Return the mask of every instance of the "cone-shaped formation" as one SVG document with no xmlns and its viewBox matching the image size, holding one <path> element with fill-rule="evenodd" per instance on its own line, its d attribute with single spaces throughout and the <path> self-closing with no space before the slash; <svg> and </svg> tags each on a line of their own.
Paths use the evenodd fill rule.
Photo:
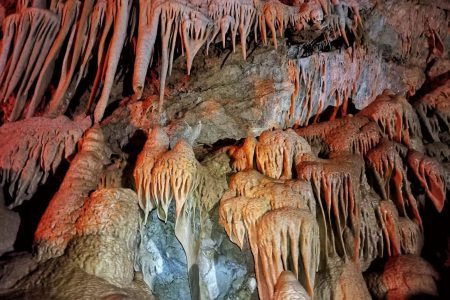
<svg viewBox="0 0 450 300">
<path fill-rule="evenodd" d="M 255 149 L 257 141 L 254 137 L 250 135 L 250 136 L 246 138 L 242 146 L 243 147 L 233 147 L 228 150 L 229 155 L 231 156 L 232 162 L 232 166 L 235 171 L 243 171 L 249 169 L 254 169 L 254 157 Z"/>
<path fill-rule="evenodd" d="M 254 164 L 253 157 L 255 157 L 256 163 L 256 168 L 265 175 L 275 179 L 283 178 L 288 179 L 292 178 L 292 171 L 298 161 L 304 160 L 308 160 L 312 152 L 310 145 L 303 138 L 299 136 L 291 129 L 285 131 L 276 129 L 271 131 L 264 131 L 256 141 L 253 137 L 248 137 L 240 148 L 232 148 L 229 152 L 232 159 L 232 165 L 237 171 L 253 168 Z"/>
<path fill-rule="evenodd" d="M 262 133 L 258 140 L 256 147 L 256 157 L 257 169 L 269 177 L 277 179 L 282 177 L 286 179 L 292 178 L 292 169 L 298 161 L 302 160 L 311 153 L 311 148 L 307 142 L 293 131 L 291 130 L 284 131 L 278 130 L 266 131 Z"/>
<path fill-rule="evenodd" d="M 384 240 L 385 240 L 388 256 L 395 256 L 401 254 L 401 243 L 399 229 L 399 218 L 397 209 L 394 203 L 388 200 L 380 201 L 379 208 L 379 214 L 382 225 Z"/>
<path fill-rule="evenodd" d="M 11 209 L 22 204 L 23 202 L 32 198 L 40 185 L 45 184 L 50 174 L 55 174 L 63 159 L 67 159 L 75 152 L 77 143 L 83 133 L 90 125 L 90 121 L 86 119 L 78 123 L 70 120 L 63 116 L 53 119 L 54 120 L 38 117 L 12 124 L 4 124 L 0 129 L 0 186 L 4 188 L 14 200 L 12 203 L 7 203 Z"/>
<path fill-rule="evenodd" d="M 62 255 L 68 243 L 75 233 L 75 223 L 79 216 L 86 197 L 97 188 L 102 172 L 107 164 L 109 164 L 109 149 L 105 144 L 104 136 L 100 127 L 96 126 L 88 131 L 81 141 L 80 151 L 73 160 L 59 189 L 50 202 L 38 225 L 37 229 L 34 236 L 39 258 L 43 260 Z"/>
<path fill-rule="evenodd" d="M 275 286 L 275 290 L 273 300 L 306 300 L 311 299 L 307 293 L 304 288 L 299 282 L 296 277 L 292 272 L 288 271 L 283 271 L 280 275 Z"/>
<path fill-rule="evenodd" d="M 316 224 L 315 217 L 315 201 L 311 185 L 307 182 L 298 180 L 276 180 L 265 176 L 254 170 L 248 170 L 234 174 L 230 180 L 230 188 L 222 198 L 219 210 L 219 221 L 225 229 L 230 239 L 242 249 L 246 245 L 247 237 L 253 254 L 259 289 L 259 294 L 262 299 L 269 299 L 273 294 L 274 285 L 279 274 L 271 273 L 269 278 L 265 273 L 269 267 L 262 264 L 261 252 L 264 247 L 260 245 L 261 241 L 260 224 L 262 218 L 271 212 L 284 210 L 301 211 L 307 221 Z M 313 286 L 310 281 L 312 273 L 305 275 L 305 285 Z M 294 268 L 298 268 L 298 260 L 297 267 L 295 263 L 289 264 Z M 282 257 L 286 258 L 290 254 L 284 253 Z M 317 225 L 313 225 L 314 230 L 318 230 Z M 291 269 L 297 273 L 298 269 Z M 305 255 L 302 259 L 308 259 Z M 284 269 L 288 269 L 287 263 Z"/>
<path fill-rule="evenodd" d="M 130 255 L 134 250 L 137 241 L 140 219 L 136 193 L 128 189 L 117 188 L 113 189 L 101 189 L 96 191 L 85 201 L 75 225 L 76 233 L 71 240 L 66 253 L 72 261 L 87 273 L 100 277 L 117 286 L 126 286 L 130 285 L 134 277 L 133 267 L 134 263 L 134 255 Z"/>
<path fill-rule="evenodd" d="M 289 69 L 294 86 L 294 92 L 291 98 L 290 118 L 287 126 L 299 125 L 304 126 L 317 122 L 320 116 L 327 108 L 334 107 L 330 120 L 334 120 L 339 115 L 345 117 L 348 113 L 350 99 L 363 107 L 379 95 L 386 86 L 382 61 L 381 57 L 376 53 L 371 52 L 360 47 L 352 47 L 338 54 L 322 52 L 306 58 L 301 58 L 291 63 Z M 370 65 L 370 72 L 365 68 Z M 371 81 L 370 85 L 364 84 Z"/>
<path fill-rule="evenodd" d="M 135 184 L 138 196 L 140 208 L 144 211 L 144 225 L 146 224 L 148 215 L 151 210 L 155 208 L 156 205 L 152 197 L 152 171 L 156 162 L 162 154 L 168 150 L 169 146 L 169 137 L 161 128 L 157 127 L 152 129 L 147 138 L 147 140 L 142 151 L 137 158 L 134 174 Z"/>
<path fill-rule="evenodd" d="M 5 66 L 2 71 L 1 76 L 2 81 L 0 98 L 3 106 L 8 106 L 12 109 L 7 111 L 8 119 L 13 121 L 19 118 L 27 100 L 29 90 L 39 74 L 45 59 L 56 36 L 59 28 L 59 19 L 56 14 L 48 10 L 37 8 L 22 8 L 17 17 L 8 17 L 5 28 L 7 28 L 6 37 L 9 41 L 9 34 L 12 30 L 11 27 L 15 27 L 14 36 L 14 44 L 9 46 L 7 40 L 4 49 L 3 46 L 1 56 L 3 61 L 1 64 Z"/>
<path fill-rule="evenodd" d="M 446 197 L 446 186 L 445 173 L 443 168 L 440 163 L 436 160 L 421 153 L 417 151 L 411 150 L 408 155 L 408 161 L 409 165 L 413 170 L 420 183 L 433 203 L 437 211 L 441 212 L 443 208 Z"/>
</svg>

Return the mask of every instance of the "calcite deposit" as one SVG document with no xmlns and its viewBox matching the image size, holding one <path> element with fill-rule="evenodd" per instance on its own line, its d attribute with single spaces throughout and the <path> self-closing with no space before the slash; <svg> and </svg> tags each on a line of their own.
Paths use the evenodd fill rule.
<svg viewBox="0 0 450 300">
<path fill-rule="evenodd" d="M 0 299 L 258 299 L 265 300 L 316 299 L 406 299 L 425 296 L 450 298 L 450 212 L 447 201 L 450 190 L 450 6 L 446 1 L 372 0 L 8 0 L 0 2 Z"/>
</svg>

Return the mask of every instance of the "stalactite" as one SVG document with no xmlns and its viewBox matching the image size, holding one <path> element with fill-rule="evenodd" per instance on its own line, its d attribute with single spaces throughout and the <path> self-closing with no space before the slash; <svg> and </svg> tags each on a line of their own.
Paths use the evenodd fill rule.
<svg viewBox="0 0 450 300">
<path fill-rule="evenodd" d="M 327 108 L 331 106 L 335 106 L 335 115 L 340 109 L 344 117 L 347 113 L 347 109 L 350 98 L 355 103 L 360 103 L 360 107 L 356 108 L 361 109 L 381 93 L 386 84 L 383 74 L 383 66 L 381 57 L 379 54 L 365 50 L 360 47 L 355 47 L 339 53 L 327 52 L 315 54 L 305 58 L 299 58 L 296 63 L 299 74 L 300 92 L 295 102 L 294 115 L 289 126 L 295 125 L 304 126 L 309 125 L 312 117 L 319 115 Z M 371 81 L 370 85 L 363 84 Z M 366 66 L 372 66 L 367 69 Z"/>
<path fill-rule="evenodd" d="M 411 138 L 421 136 L 420 123 L 417 115 L 413 108 L 403 96 L 396 95 L 389 91 L 385 91 L 358 114 L 366 116 L 378 124 L 385 135 L 390 140 L 409 145 Z"/>
<path fill-rule="evenodd" d="M 420 183 L 431 200 L 435 207 L 438 212 L 442 212 L 443 207 L 446 199 L 446 187 L 445 172 L 440 162 L 417 151 L 411 150 L 408 155 L 408 164 L 413 170 Z"/>
<path fill-rule="evenodd" d="M 297 165 L 297 173 L 300 178 L 311 182 L 315 191 L 316 199 L 320 207 L 324 231 L 323 248 L 327 251 L 326 256 L 330 255 L 338 255 L 342 257 L 350 257 L 354 260 L 358 259 L 360 248 L 360 238 L 361 222 L 365 222 L 361 218 L 360 201 L 361 203 L 361 192 L 359 188 L 364 174 L 364 163 L 361 157 L 353 155 L 342 155 L 331 160 L 324 160 L 316 159 L 315 161 L 303 162 Z M 346 236 L 347 243 L 344 242 L 344 233 Z"/>
<path fill-rule="evenodd" d="M 176 205 L 176 216 L 178 219 L 186 201 L 191 195 L 198 183 L 198 163 L 191 147 L 186 141 L 180 140 L 173 149 L 167 152 L 163 153 L 155 163 L 152 172 L 152 192 L 151 196 L 154 200 L 158 209 L 158 213 L 160 218 L 167 221 L 169 205 L 174 198 Z"/>
<path fill-rule="evenodd" d="M 53 116 L 65 112 L 66 109 L 72 96 L 73 91 L 69 90 L 77 69 L 82 54 L 81 54 L 86 42 L 85 38 L 89 30 L 90 22 L 89 22 L 92 12 L 94 4 L 94 0 L 88 0 L 83 2 L 81 12 L 76 24 L 76 29 L 72 31 L 67 45 L 67 49 L 65 53 L 61 68 L 61 73 L 58 85 L 52 97 L 48 106 L 48 114 Z"/>
<path fill-rule="evenodd" d="M 243 249 L 244 245 L 244 240 L 246 236 L 246 229 L 244 225 L 243 216 L 243 210 L 248 202 L 249 198 L 242 196 L 228 199 L 221 201 L 219 211 L 220 216 L 219 220 L 221 224 L 224 228 L 228 235 L 231 241 Z"/>
<path fill-rule="evenodd" d="M 235 171 L 243 171 L 249 169 L 254 169 L 254 156 L 255 148 L 257 144 L 257 140 L 252 136 L 250 134 L 245 140 L 242 147 L 233 147 L 228 150 L 228 153 L 232 160 L 232 166 Z"/>
<path fill-rule="evenodd" d="M 379 197 L 373 192 L 364 192 L 363 195 L 361 205 L 361 218 L 363 221 L 361 222 L 360 239 L 360 250 L 359 254 L 360 260 L 360 266 L 363 271 L 369 268 L 374 259 L 384 256 L 383 254 L 385 244 L 383 240 L 383 224 L 379 218 Z"/>
<path fill-rule="evenodd" d="M 86 119 L 81 122 L 74 122 L 63 116 L 53 119 L 47 119 L 40 117 L 9 124 L 4 124 L 0 129 L 0 135 L 1 139 L 0 146 L 0 185 L 7 190 L 14 201 L 10 204 L 10 208 L 17 207 L 34 196 L 39 186 L 46 183 L 48 178 L 51 174 L 55 174 L 63 159 L 69 159 L 76 149 L 76 145 L 85 130 L 90 126 L 90 122 Z"/>
<path fill-rule="evenodd" d="M 275 179 L 282 178 L 288 179 L 292 178 L 292 170 L 297 162 L 307 158 L 312 151 L 310 145 L 303 138 L 299 136 L 292 130 L 283 131 L 279 130 L 274 130 L 272 131 L 266 131 L 261 134 L 256 145 L 256 162 L 258 170 L 264 174 Z"/>
<path fill-rule="evenodd" d="M 318 144 L 322 146 L 321 152 L 330 153 L 348 153 L 365 155 L 367 152 L 378 144 L 381 138 L 380 130 L 374 122 L 370 122 L 367 118 L 355 116 L 356 117 L 348 117 L 311 125 L 303 128 L 296 129 L 296 133 L 303 137 L 312 144 Z"/>
<path fill-rule="evenodd" d="M 421 225 L 422 221 L 419 213 L 416 200 L 412 194 L 403 161 L 400 155 L 406 156 L 406 147 L 391 141 L 383 140 L 377 147 L 373 149 L 367 154 L 366 158 L 370 168 L 372 169 L 381 194 L 382 198 L 386 200 L 390 199 L 394 200 L 399 210 L 400 216 L 405 217 L 412 217 Z M 395 190 L 395 195 L 390 195 L 390 190 Z"/>
<path fill-rule="evenodd" d="M 439 132 L 447 130 L 450 130 L 450 107 L 449 103 L 450 93 L 450 80 L 448 80 L 414 104 L 416 110 L 425 129 L 434 142 L 440 142 Z"/>
<path fill-rule="evenodd" d="M 397 256 L 401 254 L 401 238 L 399 230 L 399 217 L 397 209 L 395 205 L 392 201 L 388 200 L 384 200 L 380 202 L 378 211 L 380 220 L 382 225 L 384 240 L 385 240 L 387 252 L 388 256 Z"/>
<path fill-rule="evenodd" d="M 102 91 L 94 112 L 94 119 L 97 123 L 101 121 L 103 117 L 105 109 L 108 104 L 110 94 L 113 84 L 123 46 L 126 38 L 128 21 L 132 2 L 128 0 L 116 0 L 116 7 L 114 17 L 114 28 L 107 56 L 105 59 L 106 63 L 106 68 Z"/>
<path fill-rule="evenodd" d="M 7 112 L 9 120 L 13 121 L 19 118 L 26 103 L 26 95 L 24 90 L 29 81 L 33 81 L 41 69 L 42 65 L 59 28 L 59 19 L 57 15 L 47 10 L 36 8 L 27 8 L 21 10 L 19 19 L 17 25 L 18 26 L 13 48 L 10 56 L 8 60 L 8 64 L 2 75 L 1 98 L 3 103 L 12 102 L 13 109 Z"/>
<path fill-rule="evenodd" d="M 271 298 L 274 292 L 274 286 L 279 276 L 283 270 L 292 270 L 296 276 L 301 278 L 301 282 L 305 287 L 309 295 L 313 297 L 313 293 L 315 274 L 318 269 L 320 253 L 319 238 L 319 229 L 315 218 L 306 210 L 287 208 L 283 208 L 268 212 L 257 222 L 258 232 L 258 248 L 260 260 L 267 285 L 269 293 L 267 298 Z M 300 271 L 299 266 L 304 266 Z M 287 260 L 291 257 L 291 261 Z"/>
<path fill-rule="evenodd" d="M 144 220 L 143 224 L 146 225 L 148 214 L 156 205 L 151 195 L 152 191 L 152 171 L 157 161 L 163 153 L 167 151 L 169 147 L 169 138 L 165 132 L 160 128 L 156 126 L 149 134 L 143 149 L 137 159 L 134 171 L 134 178 L 140 206 L 144 213 Z"/>
<path fill-rule="evenodd" d="M 54 71 L 57 58 L 63 48 L 64 42 L 68 36 L 73 35 L 77 27 L 75 23 L 78 17 L 80 9 L 80 1 L 68 0 L 64 6 L 61 19 L 61 27 L 49 52 L 46 58 L 41 71 L 37 80 L 34 92 L 27 110 L 27 118 L 32 117 L 35 113 L 42 100 L 44 94 L 49 85 Z"/>
<path fill-rule="evenodd" d="M 134 35 L 135 17 L 129 15 L 137 10 L 132 8 L 133 2 L 128 0 L 98 1 L 91 0 L 82 2 L 75 0 L 67 1 L 52 1 L 47 5 L 46 1 L 22 1 L 17 4 L 17 13 L 6 18 L 3 28 L 3 39 L 0 54 L 0 70 L 3 80 L 1 90 L 2 102 L 5 107 L 14 106 L 13 111 L 8 113 L 10 120 L 18 119 L 23 115 L 30 117 L 43 107 L 43 99 L 50 87 L 54 71 L 60 74 L 59 82 L 46 108 L 47 115 L 56 116 L 65 113 L 78 89 L 81 80 L 88 77 L 89 64 L 95 59 L 97 63 L 96 75 L 90 93 L 86 111 L 91 113 L 94 107 L 95 98 L 100 97 L 94 111 L 94 116 L 96 123 L 102 119 L 108 103 L 120 56 L 127 38 Z M 264 1 L 240 0 L 219 0 L 195 2 L 184 0 L 156 1 L 140 0 L 139 21 L 133 82 L 133 89 L 138 99 L 142 97 L 144 81 L 151 58 L 155 56 L 154 48 L 159 29 L 161 40 L 160 100 L 160 111 L 162 108 L 167 76 L 171 71 L 179 37 L 182 53 L 186 55 L 187 70 L 189 74 L 192 67 L 193 59 L 202 46 L 215 42 L 216 37 L 220 32 L 222 44 L 226 44 L 227 35 L 230 31 L 234 50 L 238 33 L 244 60 L 248 51 L 247 40 L 253 28 L 256 42 L 259 29 L 264 44 L 267 40 L 267 26 L 277 47 L 277 36 L 282 35 L 287 27 L 297 30 L 302 30 L 306 23 L 311 21 L 321 30 L 326 30 L 326 26 L 322 27 L 324 12 L 330 14 L 325 0 L 305 2 L 300 5 L 289 6 L 277 0 Z M 351 5 L 355 21 L 359 18 L 358 9 Z M 27 66 L 23 65 L 25 61 L 29 62 Z M 300 88 L 300 80 L 296 82 Z M 92 54 L 97 49 L 97 55 Z"/>
<path fill-rule="evenodd" d="M 402 254 L 409 254 L 420 255 L 423 247 L 424 241 L 423 231 L 417 223 L 407 218 L 399 217 L 399 230 L 401 242 L 401 246 Z"/>
</svg>

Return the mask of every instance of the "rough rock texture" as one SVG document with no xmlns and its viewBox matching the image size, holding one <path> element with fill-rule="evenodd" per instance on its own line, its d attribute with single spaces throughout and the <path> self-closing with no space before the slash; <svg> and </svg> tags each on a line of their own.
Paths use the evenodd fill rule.
<svg viewBox="0 0 450 300">
<path fill-rule="evenodd" d="M 431 265 L 419 257 L 412 255 L 405 255 L 396 257 L 390 258 L 384 267 L 384 270 L 379 274 L 370 274 L 367 279 L 368 285 L 373 296 L 378 299 L 403 299 L 418 295 L 438 296 L 437 291 L 436 282 L 439 278 L 439 275 Z"/>
<path fill-rule="evenodd" d="M 4 204 L 4 199 L 2 190 L 0 193 L 0 256 L 7 252 L 14 250 L 14 243 L 15 243 L 20 224 L 20 218 L 19 214 L 6 208 Z"/>
<path fill-rule="evenodd" d="M 443 1 L 312 0 L 308 1 L 189 0 L 151 1 L 107 0 L 66 1 L 20 0 L 15 8 L 5 3 L 0 49 L 0 116 L 3 122 L 24 118 L 29 120 L 4 124 L 1 128 L 0 162 L 10 167 L 18 164 L 22 174 L 0 175 L 10 216 L 19 212 L 22 232 L 28 216 L 24 207 L 36 218 L 40 217 L 34 201 L 22 202 L 35 196 L 50 203 L 36 230 L 33 255 L 9 252 L 0 260 L 0 298 L 77 299 L 158 298 L 171 299 L 365 299 L 375 297 L 401 298 L 422 292 L 446 297 L 448 198 L 450 175 L 448 65 L 448 36 L 449 6 Z M 16 217 L 6 225 L 8 238 L 2 240 L 10 251 L 18 224 Z M 47 185 L 61 175 L 65 177 L 56 194 Z M 88 130 L 75 150 L 76 142 L 90 125 L 89 117 L 97 124 Z M 71 163 L 67 171 L 59 167 L 63 158 Z M 437 282 L 437 271 L 443 275 L 443 283 Z M 433 263 L 435 272 L 419 255 Z"/>
</svg>

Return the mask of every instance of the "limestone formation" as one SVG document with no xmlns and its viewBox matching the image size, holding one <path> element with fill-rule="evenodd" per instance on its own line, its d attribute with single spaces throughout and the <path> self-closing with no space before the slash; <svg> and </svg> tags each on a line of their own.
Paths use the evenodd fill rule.
<svg viewBox="0 0 450 300">
<path fill-rule="evenodd" d="M 449 233 L 447 200 L 450 190 L 449 6 L 445 1 L 367 0 L 4 0 L 0 5 L 0 240 L 0 299 L 262 299 L 403 299 L 426 295 L 448 298 Z"/>
</svg>

